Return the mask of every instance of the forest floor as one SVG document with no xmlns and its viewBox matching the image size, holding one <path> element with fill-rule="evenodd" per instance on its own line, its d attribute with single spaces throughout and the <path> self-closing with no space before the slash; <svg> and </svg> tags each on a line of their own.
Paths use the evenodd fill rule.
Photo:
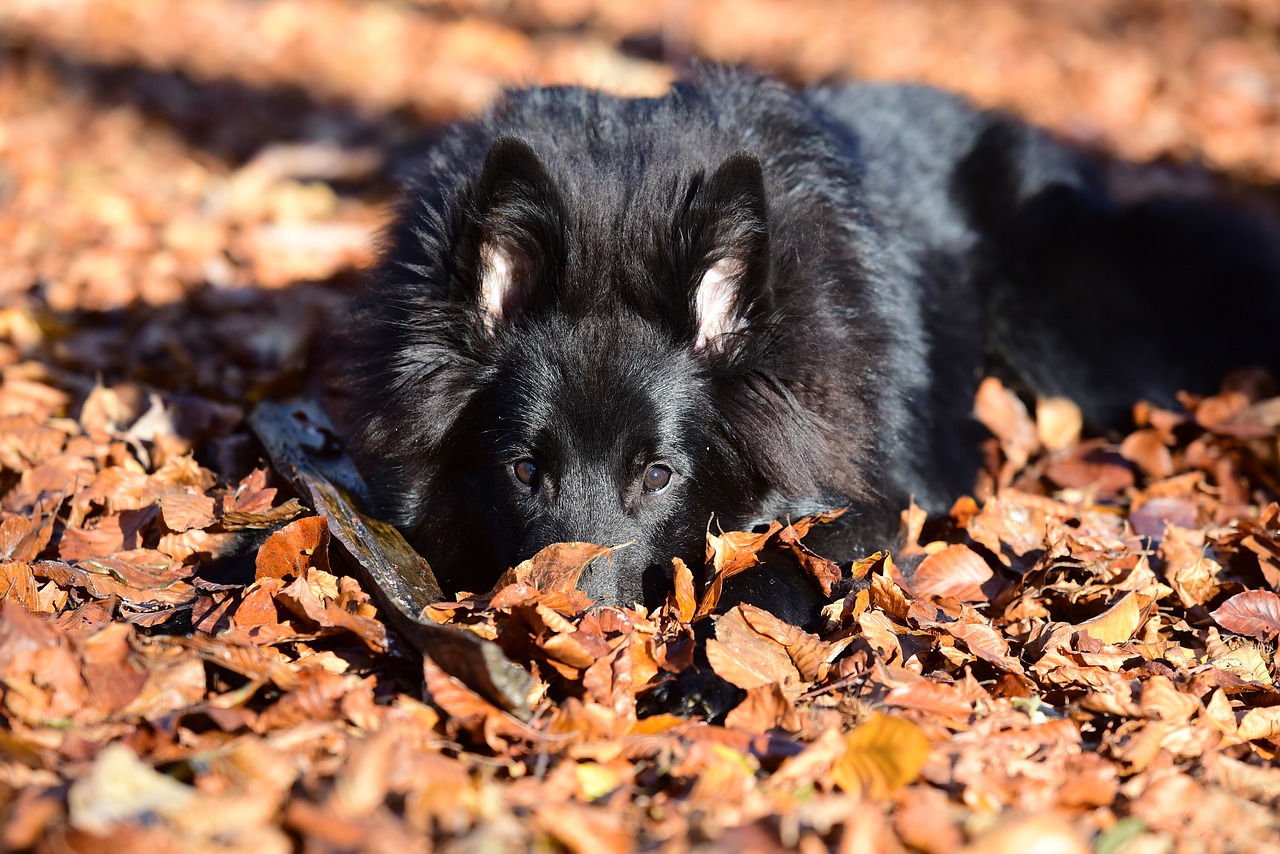
<svg viewBox="0 0 1280 854">
<path fill-rule="evenodd" d="M 1108 157 L 1119 193 L 1168 188 L 1274 209 L 1280 173 L 1280 7 L 1270 0 L 896 0 L 610 3 L 597 0 L 6 0 L 0 11 L 0 851 L 127 851 L 680 851 L 1280 852 L 1280 669 L 1280 398 L 1271 379 L 1247 373 L 1173 411 L 1136 403 L 1129 435 L 1082 439 L 1076 409 L 1060 399 L 1029 407 L 991 380 L 975 404 L 993 434 L 982 480 L 942 519 L 906 512 L 907 547 L 854 564 L 868 588 L 829 606 L 823 631 L 810 635 L 746 606 L 708 617 L 689 586 L 658 611 L 587 607 L 552 556 L 506 587 L 428 609 L 427 618 L 493 639 L 533 676 L 528 715 L 510 714 L 402 643 L 353 574 L 354 562 L 268 461 L 244 419 L 258 401 L 334 394 L 327 356 L 404 170 L 431 126 L 479 110 L 504 84 L 580 81 L 635 95 L 661 92 L 692 58 L 747 63 L 796 83 L 841 76 L 928 81 L 1018 113 Z M 715 620 L 710 664 L 747 697 L 721 723 L 636 712 L 649 689 L 690 665 L 693 622 Z M 821 575 L 829 566 L 796 544 L 797 526 L 711 539 L 713 571 L 748 571 L 759 549 L 789 549 Z M 281 526 L 239 576 L 214 559 L 244 533 Z M 927 555 L 908 585 L 892 558 Z"/>
</svg>

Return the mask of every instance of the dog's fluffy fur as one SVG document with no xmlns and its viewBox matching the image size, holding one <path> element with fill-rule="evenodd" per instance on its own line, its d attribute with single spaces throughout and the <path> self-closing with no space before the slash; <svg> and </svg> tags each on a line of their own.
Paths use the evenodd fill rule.
<svg viewBox="0 0 1280 854">
<path fill-rule="evenodd" d="M 1278 264 L 1261 232 L 1239 217 L 1167 202 L 1125 207 L 1112 203 L 1081 158 L 1034 129 L 924 86 L 846 85 L 799 92 L 746 72 L 704 71 L 659 99 L 627 100 L 572 87 L 512 92 L 481 118 L 446 128 L 425 157 L 355 325 L 349 375 L 360 425 L 353 444 L 387 514 L 429 559 L 446 589 L 484 589 L 500 572 L 553 541 L 631 544 L 588 569 L 580 585 L 600 598 L 654 603 L 666 594 L 673 555 L 700 567 L 706 526 L 738 528 L 838 505 L 852 508 L 821 545 L 839 559 L 891 544 L 908 498 L 938 510 L 972 483 L 976 430 L 969 415 L 975 384 L 985 370 L 997 370 L 1034 392 L 1073 395 L 1093 423 L 1111 422 L 1141 395 L 1165 400 L 1178 387 L 1209 387 L 1236 361 L 1277 361 L 1264 331 L 1277 318 Z M 813 597 L 802 579 L 774 585 L 748 594 L 779 610 Z M 1225 311 L 1199 289 L 1209 281 L 1235 287 L 1237 305 Z M 1148 318 L 1166 325 L 1140 334 Z"/>
</svg>

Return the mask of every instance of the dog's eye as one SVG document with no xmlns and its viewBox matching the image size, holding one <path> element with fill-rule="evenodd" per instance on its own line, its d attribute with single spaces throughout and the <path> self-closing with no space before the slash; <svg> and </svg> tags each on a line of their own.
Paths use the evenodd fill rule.
<svg viewBox="0 0 1280 854">
<path fill-rule="evenodd" d="M 516 478 L 523 484 L 527 486 L 532 486 L 538 475 L 538 468 L 536 464 L 532 459 L 524 458 L 514 463 L 513 470 Z"/>
<path fill-rule="evenodd" d="M 668 486 L 671 480 L 672 474 L 672 470 L 664 465 L 652 465 L 646 471 L 644 477 L 644 489 L 646 493 L 653 493 L 660 492 Z"/>
</svg>

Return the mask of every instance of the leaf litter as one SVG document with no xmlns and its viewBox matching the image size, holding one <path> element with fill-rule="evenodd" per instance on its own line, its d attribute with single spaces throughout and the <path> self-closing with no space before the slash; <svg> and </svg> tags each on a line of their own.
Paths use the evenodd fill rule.
<svg viewBox="0 0 1280 854">
<path fill-rule="evenodd" d="M 360 846 L 381 835 L 421 848 L 433 840 L 482 844 L 497 832 L 514 845 L 545 839 L 567 849 L 726 846 L 746 837 L 781 847 L 868 844 L 942 851 L 1019 836 L 1023 823 L 1075 845 L 1123 833 L 1175 842 L 1211 833 L 1226 850 L 1276 841 L 1278 715 L 1273 648 L 1280 624 L 1273 563 L 1280 552 L 1280 508 L 1242 473 L 1253 465 L 1275 466 L 1276 444 L 1201 425 L 1192 411 L 1181 417 L 1197 426 L 1168 448 L 1179 465 L 1165 478 L 1149 478 L 1135 465 L 1135 483 L 1118 503 L 1086 504 L 1030 472 L 1049 455 L 1089 454 L 1088 445 L 1026 449 L 1027 430 L 1005 433 L 1028 462 L 1012 471 L 1002 455 L 991 476 L 1015 481 L 924 525 L 936 538 L 904 548 L 925 555 L 909 584 L 884 552 L 851 569 L 866 580 L 827 608 L 821 631 L 808 633 L 748 604 L 713 614 L 719 576 L 748 571 L 769 552 L 794 556 L 810 520 L 756 534 L 709 534 L 706 590 L 680 565 L 671 599 L 660 609 L 597 607 L 572 585 L 585 564 L 608 550 L 576 543 L 552 547 L 505 575 L 496 588 L 429 604 L 422 619 L 490 640 L 528 673 L 529 716 L 515 717 L 427 656 L 419 665 L 354 574 L 357 561 L 261 467 L 228 485 L 187 455 L 143 464 L 159 437 L 134 448 L 114 433 L 71 419 L 55 442 L 39 434 L 4 498 L 0 671 L 6 847 L 175 844 L 210 850 L 256 845 L 285 849 L 298 837 L 320 846 Z M 705 650 L 710 670 L 742 693 L 720 721 L 643 712 L 645 693 L 695 666 L 696 628 L 705 620 L 714 625 Z M 248 580 L 216 581 L 205 572 L 228 539 L 258 523 L 269 525 Z M 1245 517 L 1213 483 L 1225 457 L 1259 505 Z M 1164 527 L 1141 534 L 1127 516 L 1159 500 Z M 1216 471 L 1189 468 L 1195 443 L 1217 451 L 1201 455 Z M 43 467 L 43 490 L 27 474 Z"/>
<path fill-rule="evenodd" d="M 113 0 L 77 0 L 77 17 L 36 2 L 6 6 L 0 97 L 0 689 L 0 849 L 18 851 L 192 850 L 657 850 L 1184 851 L 1280 850 L 1280 711 L 1275 655 L 1280 616 L 1280 400 L 1252 377 L 1169 411 L 1138 402 L 1128 436 L 1082 439 L 1080 412 L 1061 399 L 1025 403 L 992 379 L 975 405 L 993 436 L 980 482 L 941 519 L 904 512 L 905 546 L 840 568 L 803 545 L 812 520 L 782 520 L 763 533 L 709 532 L 706 568 L 676 565 L 674 593 L 661 609 L 595 607 L 572 581 L 609 544 L 554 547 L 505 575 L 498 587 L 405 611 L 415 593 L 380 590 L 358 533 L 314 513 L 328 498 L 268 462 L 244 417 L 261 400 L 329 392 L 323 358 L 348 287 L 365 265 L 405 129 L 477 108 L 502 80 L 595 79 L 635 93 L 663 87 L 672 70 L 612 46 L 653 26 L 643 8 L 549 0 L 508 4 L 509 26 L 487 4 L 211 3 L 205 15 L 138 16 Z M 1134 158 L 1194 153 L 1240 176 L 1277 177 L 1269 88 L 1277 54 L 1259 36 L 1277 23 L 1268 5 L 1239 2 L 1190 20 L 1161 2 L 1131 16 L 1166 37 L 1101 38 L 1098 3 L 1033 24 L 1020 3 L 939 4 L 928 23 L 892 3 L 866 3 L 862 27 L 831 27 L 829 5 L 752 12 L 774 22 L 769 39 L 737 27 L 711 3 L 692 9 L 686 48 L 708 57 L 746 60 L 799 80 L 847 70 L 856 32 L 878 33 L 856 53 L 866 75 L 927 78 L 949 68 L 948 84 Z M 793 559 L 836 596 L 813 633 L 745 604 L 716 613 L 723 579 Z M 505 703 L 477 677 L 431 643 L 441 637 L 499 653 L 523 674 L 521 703 Z M 733 700 L 717 719 L 654 710 L 648 696 L 709 668 Z M 348 34 L 359 56 L 382 27 L 401 27 L 416 48 L 370 63 L 319 62 Z M 1049 70 L 1037 33 L 1058 28 L 1064 62 Z M 985 65 L 993 57 L 1024 63 L 1021 78 Z M 379 121 L 339 104 L 346 97 L 386 112 Z M 245 94 L 307 84 L 318 94 Z M 323 127 L 325 140 L 298 138 L 295 126 Z M 992 50 L 973 50 L 971 16 Z"/>
</svg>

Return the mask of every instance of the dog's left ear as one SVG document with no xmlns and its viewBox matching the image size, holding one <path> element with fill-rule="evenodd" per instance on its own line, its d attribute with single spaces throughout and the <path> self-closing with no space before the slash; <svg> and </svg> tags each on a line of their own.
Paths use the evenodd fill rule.
<svg viewBox="0 0 1280 854">
<path fill-rule="evenodd" d="M 768 218 L 761 164 L 755 155 L 740 151 L 727 158 L 697 191 L 688 209 L 685 222 L 691 242 L 693 274 L 690 278 L 689 307 L 694 328 L 694 350 L 706 352 L 723 352 L 731 345 L 733 336 L 746 330 L 752 318 L 767 313 L 768 295 L 769 237 Z"/>
</svg>

